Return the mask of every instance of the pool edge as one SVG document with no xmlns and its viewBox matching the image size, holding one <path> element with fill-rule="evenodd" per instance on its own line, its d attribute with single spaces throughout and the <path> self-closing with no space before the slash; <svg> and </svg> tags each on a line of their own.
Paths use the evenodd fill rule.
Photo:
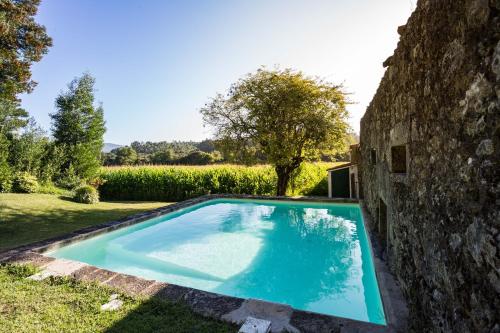
<svg viewBox="0 0 500 333">
<path fill-rule="evenodd" d="M 360 200 L 360 208 L 369 246 L 370 251 L 373 264 L 374 264 L 375 272 L 386 320 L 387 326 L 391 327 L 398 332 L 406 332 L 408 323 L 408 310 L 405 298 L 404 298 L 398 283 L 396 279 L 389 269 L 387 262 L 382 255 L 382 247 L 374 229 L 375 224 L 364 203 L 363 200 Z"/>
<path fill-rule="evenodd" d="M 66 259 L 56 259 L 43 254 L 47 252 L 98 235 L 146 221 L 150 219 L 215 199 L 243 199 L 318 202 L 333 203 L 359 203 L 363 221 L 375 270 L 378 286 L 384 309 L 387 325 L 382 325 L 329 315 L 295 309 L 288 306 L 265 301 L 259 301 L 223 295 L 137 277 L 125 274 L 110 271 L 86 264 L 77 270 L 65 274 L 82 281 L 95 280 L 102 284 L 117 288 L 128 294 L 164 298 L 173 301 L 183 301 L 195 312 L 206 316 L 235 323 L 234 318 L 228 315 L 245 307 L 250 301 L 259 302 L 259 307 L 270 312 L 278 305 L 288 307 L 290 311 L 289 322 L 291 331 L 295 328 L 302 332 L 334 332 L 338 331 L 383 332 L 406 332 L 407 314 L 406 305 L 395 279 L 389 271 L 387 265 L 377 250 L 378 242 L 372 231 L 371 218 L 364 207 L 362 201 L 347 199 L 333 199 L 321 197 L 287 197 L 244 195 L 218 194 L 216 195 L 206 195 L 130 216 L 125 218 L 81 229 L 68 234 L 5 251 L 0 253 L 0 262 L 30 263 L 36 266 L 43 268 L 55 261 L 61 261 Z M 259 314 L 249 313 L 248 315 L 259 316 Z"/>
</svg>

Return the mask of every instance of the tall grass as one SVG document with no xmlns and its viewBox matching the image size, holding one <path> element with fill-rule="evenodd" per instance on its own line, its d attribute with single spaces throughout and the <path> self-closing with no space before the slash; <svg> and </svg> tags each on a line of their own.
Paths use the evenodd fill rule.
<svg viewBox="0 0 500 333">
<path fill-rule="evenodd" d="M 275 195 L 277 177 L 273 167 L 268 165 L 254 166 L 249 167 L 238 165 L 213 165 L 209 166 L 150 166 L 128 167 L 105 167 L 101 169 L 100 176 L 104 182 L 98 189 L 103 200 L 133 200 L 156 201 L 179 201 L 206 194 L 232 193 L 236 194 Z M 295 174 L 288 191 L 290 195 L 327 195 L 326 169 L 334 164 L 328 163 L 306 163 Z"/>
</svg>

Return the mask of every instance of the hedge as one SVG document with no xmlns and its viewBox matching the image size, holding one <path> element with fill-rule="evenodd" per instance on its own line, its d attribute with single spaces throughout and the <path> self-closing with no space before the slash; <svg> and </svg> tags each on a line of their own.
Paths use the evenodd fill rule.
<svg viewBox="0 0 500 333">
<path fill-rule="evenodd" d="M 210 166 L 148 166 L 126 167 L 103 167 L 99 173 L 103 183 L 99 186 L 100 197 L 105 200 L 171 201 L 179 201 L 206 194 L 230 193 L 239 194 L 274 195 L 276 186 L 276 174 L 272 166 L 254 166 L 250 167 L 235 165 L 214 165 Z M 326 170 L 332 164 L 322 163 L 306 163 L 296 173 L 288 191 L 290 195 L 308 195 L 327 196 L 327 174 Z"/>
</svg>

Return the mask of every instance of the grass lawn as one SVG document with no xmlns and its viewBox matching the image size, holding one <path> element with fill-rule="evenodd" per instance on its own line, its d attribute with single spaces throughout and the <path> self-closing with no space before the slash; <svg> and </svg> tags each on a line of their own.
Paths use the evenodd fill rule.
<svg viewBox="0 0 500 333">
<path fill-rule="evenodd" d="M 137 299 L 120 295 L 120 299 L 124 301 L 124 305 L 117 311 L 101 311 L 99 306 L 108 302 L 113 290 L 105 287 L 79 282 L 65 278 L 50 278 L 40 282 L 24 279 L 35 272 L 30 267 L 22 266 L 6 265 L 0 267 L 0 332 L 73 332 L 142 332 L 173 332 L 177 333 L 188 332 L 198 333 L 205 332 L 236 332 L 237 328 L 228 324 L 204 318 L 191 312 L 186 306 L 156 299 Z"/>
<path fill-rule="evenodd" d="M 0 251 L 63 234 L 82 228 L 93 225 L 118 219 L 133 214 L 167 205 L 169 203 L 159 202 L 103 202 L 93 205 L 82 204 L 73 202 L 60 196 L 47 194 L 0 194 Z"/>
</svg>

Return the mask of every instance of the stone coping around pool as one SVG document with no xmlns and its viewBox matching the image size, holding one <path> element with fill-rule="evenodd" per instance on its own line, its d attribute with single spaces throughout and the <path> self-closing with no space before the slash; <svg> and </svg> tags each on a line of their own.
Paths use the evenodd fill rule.
<svg viewBox="0 0 500 333">
<path fill-rule="evenodd" d="M 238 324 L 242 324 L 247 316 L 272 321 L 271 332 L 287 331 L 295 332 L 406 332 L 406 321 L 407 315 L 406 304 L 395 281 L 381 255 L 380 247 L 371 230 L 370 217 L 361 205 L 365 225 L 372 247 L 372 255 L 387 322 L 386 326 L 344 318 L 295 309 L 287 305 L 251 299 L 245 299 L 208 292 L 195 289 L 115 272 L 82 263 L 64 259 L 55 259 L 42 253 L 107 232 L 138 223 L 206 201 L 216 199 L 251 199 L 341 203 L 358 203 L 358 200 L 342 199 L 331 199 L 320 197 L 286 197 L 219 194 L 215 195 L 206 195 L 124 218 L 119 220 L 81 229 L 65 235 L 15 248 L 0 253 L 0 263 L 32 264 L 55 276 L 69 276 L 81 281 L 94 281 L 117 289 L 132 296 L 157 297 L 172 301 L 185 303 L 195 312 L 205 316 Z"/>
<path fill-rule="evenodd" d="M 390 271 L 387 263 L 383 255 L 383 248 L 377 235 L 375 228 L 375 224 L 372 218 L 362 200 L 360 200 L 360 206 L 363 218 L 365 229 L 368 235 L 369 248 L 371 249 L 372 260 L 375 267 L 375 271 L 387 323 L 398 332 L 406 332 L 408 323 L 408 308 L 404 297 L 397 281 Z"/>
</svg>

